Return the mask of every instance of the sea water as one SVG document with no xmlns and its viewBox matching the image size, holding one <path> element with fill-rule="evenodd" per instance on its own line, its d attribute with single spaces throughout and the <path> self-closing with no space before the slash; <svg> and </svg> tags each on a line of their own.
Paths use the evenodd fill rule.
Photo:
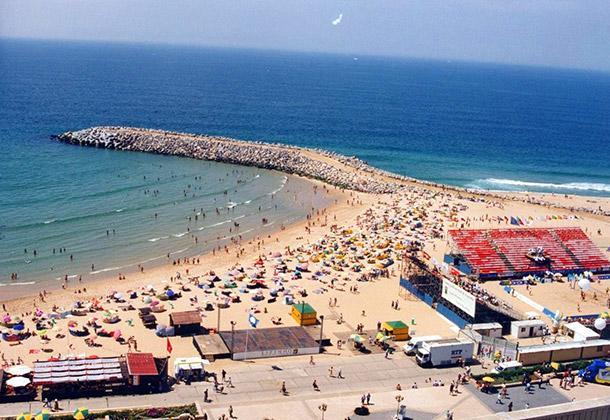
<svg viewBox="0 0 610 420">
<path fill-rule="evenodd" d="M 212 242 L 235 233 L 228 231 L 237 219 L 241 231 L 259 232 L 265 211 L 281 225 L 305 216 L 307 208 L 294 201 L 293 191 L 268 195 L 284 185 L 284 175 L 272 172 L 171 157 L 83 148 L 51 142 L 50 135 L 97 125 L 127 125 L 286 143 L 328 149 L 357 156 L 378 167 L 417 178 L 475 188 L 540 191 L 610 196 L 610 74 L 556 69 L 337 55 L 212 49 L 190 47 L 0 40 L 0 297 L 3 285 L 57 280 L 63 276 L 96 276 L 100 270 L 117 271 L 144 261 L 153 263 L 169 253 L 175 258 L 212 246 Z M 19 280 L 10 282 L 11 272 L 19 272 Z"/>
</svg>

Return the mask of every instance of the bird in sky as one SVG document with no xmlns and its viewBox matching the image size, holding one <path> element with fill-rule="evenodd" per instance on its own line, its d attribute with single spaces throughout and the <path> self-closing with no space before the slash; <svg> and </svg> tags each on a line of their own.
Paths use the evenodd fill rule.
<svg viewBox="0 0 610 420">
<path fill-rule="evenodd" d="M 335 26 L 339 25 L 341 23 L 343 16 L 343 15 L 341 12 L 338 17 L 332 21 L 332 25 Z"/>
</svg>

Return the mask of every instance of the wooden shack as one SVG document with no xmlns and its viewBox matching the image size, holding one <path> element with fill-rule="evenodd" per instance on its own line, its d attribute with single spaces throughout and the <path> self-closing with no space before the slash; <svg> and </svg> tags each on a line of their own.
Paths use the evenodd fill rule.
<svg viewBox="0 0 610 420">
<path fill-rule="evenodd" d="M 193 310 L 189 311 L 174 312 L 170 314 L 170 326 L 174 326 L 176 335 L 188 335 L 200 333 L 202 329 L 201 323 L 202 319 L 199 311 Z"/>
<path fill-rule="evenodd" d="M 298 324 L 302 326 L 309 325 L 313 325 L 317 324 L 317 314 L 315 310 L 310 304 L 304 303 L 296 303 L 292 305 L 291 314 L 293 318 Z"/>
</svg>

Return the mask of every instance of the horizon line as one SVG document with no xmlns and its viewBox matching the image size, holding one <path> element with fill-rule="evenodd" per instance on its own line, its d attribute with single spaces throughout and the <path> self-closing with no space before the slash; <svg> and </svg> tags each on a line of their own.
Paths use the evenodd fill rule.
<svg viewBox="0 0 610 420">
<path fill-rule="evenodd" d="M 589 73 L 598 73 L 610 75 L 610 68 L 590 68 L 524 63 L 518 63 L 478 60 L 416 56 L 361 53 L 350 52 L 346 53 L 329 51 L 290 49 L 267 47 L 238 46 L 213 45 L 196 43 L 150 41 L 138 41 L 91 39 L 49 38 L 0 36 L 0 41 L 19 41 L 61 43 L 92 43 L 131 46 L 168 47 L 182 47 L 200 49 L 265 52 L 320 55 L 358 58 L 363 57 L 368 58 L 431 62 L 451 64 L 455 63 L 460 64 L 499 66 L 566 71 L 571 71 Z"/>
</svg>

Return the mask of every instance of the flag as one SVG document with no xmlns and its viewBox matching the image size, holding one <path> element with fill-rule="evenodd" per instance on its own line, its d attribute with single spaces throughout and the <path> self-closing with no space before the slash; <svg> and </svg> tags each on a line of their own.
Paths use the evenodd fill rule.
<svg viewBox="0 0 610 420">
<path fill-rule="evenodd" d="M 248 321 L 253 328 L 256 328 L 259 321 L 253 314 L 249 314 L 248 319 Z"/>
<path fill-rule="evenodd" d="M 167 342 L 166 346 L 168 353 L 171 353 L 173 349 L 173 348 L 169 339 L 170 338 L 167 338 Z"/>
</svg>

